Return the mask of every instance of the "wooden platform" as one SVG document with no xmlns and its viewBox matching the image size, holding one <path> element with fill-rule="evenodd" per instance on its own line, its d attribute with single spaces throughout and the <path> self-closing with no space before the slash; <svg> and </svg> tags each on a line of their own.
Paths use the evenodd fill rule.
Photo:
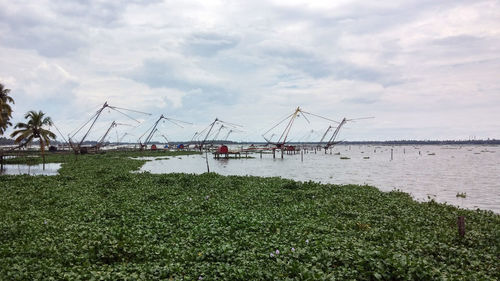
<svg viewBox="0 0 500 281">
<path fill-rule="evenodd" d="M 223 159 L 236 158 L 242 158 L 242 153 L 244 156 L 243 158 L 248 158 L 248 152 L 226 152 L 228 153 L 213 152 L 212 154 L 214 155 L 214 159 L 218 159 L 225 158 Z"/>
</svg>

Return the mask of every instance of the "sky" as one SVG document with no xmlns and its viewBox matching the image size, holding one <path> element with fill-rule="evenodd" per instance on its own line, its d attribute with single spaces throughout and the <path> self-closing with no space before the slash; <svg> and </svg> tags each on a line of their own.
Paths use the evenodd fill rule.
<svg viewBox="0 0 500 281">
<path fill-rule="evenodd" d="M 155 139 L 187 140 L 210 124 L 216 118 L 242 126 L 228 138 L 237 141 L 263 141 L 262 134 L 299 106 L 305 111 L 339 121 L 343 118 L 375 117 L 348 123 L 340 132 L 339 140 L 398 140 L 403 139 L 430 140 L 500 138 L 500 1 L 469 0 L 331 1 L 270 0 L 266 1 L 192 1 L 20 0 L 14 1 L 0 0 L 0 79 L 15 100 L 13 123 L 21 122 L 27 110 L 41 110 L 51 117 L 63 137 L 81 138 L 85 128 L 74 134 L 106 101 L 112 106 L 146 112 L 151 116 L 124 110 L 133 120 L 114 110 L 104 109 L 88 139 L 99 139 L 113 121 L 125 124 L 113 128 L 112 139 L 134 142 L 162 115 L 192 123 L 178 126 L 170 122 L 160 122 Z M 328 126 L 337 124 L 324 119 L 299 116 L 290 134 L 290 140 L 319 140 Z M 277 136 L 284 129 L 279 126 L 273 131 Z M 224 128 L 220 136 L 230 132 Z"/>
</svg>

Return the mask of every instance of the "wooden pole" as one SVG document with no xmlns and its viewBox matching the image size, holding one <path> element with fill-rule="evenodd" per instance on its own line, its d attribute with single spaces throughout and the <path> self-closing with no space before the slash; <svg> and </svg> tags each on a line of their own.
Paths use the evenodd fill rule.
<svg viewBox="0 0 500 281">
<path fill-rule="evenodd" d="M 275 149 L 273 149 L 273 159 L 277 158 L 275 156 Z"/>
<path fill-rule="evenodd" d="M 45 156 L 44 151 L 45 145 L 42 139 L 43 138 L 39 138 L 41 151 L 43 164 L 43 170 L 45 170 Z"/>
<path fill-rule="evenodd" d="M 303 150 L 301 150 L 301 162 L 303 162 Z"/>
<path fill-rule="evenodd" d="M 459 216 L 457 222 L 458 228 L 458 232 L 461 238 L 465 236 L 465 217 L 463 216 Z"/>
<path fill-rule="evenodd" d="M 262 149 L 260 152 L 260 157 L 262 160 Z"/>
<path fill-rule="evenodd" d="M 391 162 L 393 159 L 393 149 L 391 147 Z"/>
<path fill-rule="evenodd" d="M 281 157 L 283 160 L 284 156 L 284 152 L 282 148 L 281 150 Z"/>
<path fill-rule="evenodd" d="M 208 154 L 207 150 L 205 150 L 206 154 L 206 158 L 207 172 L 210 173 L 209 165 L 208 160 Z"/>
</svg>

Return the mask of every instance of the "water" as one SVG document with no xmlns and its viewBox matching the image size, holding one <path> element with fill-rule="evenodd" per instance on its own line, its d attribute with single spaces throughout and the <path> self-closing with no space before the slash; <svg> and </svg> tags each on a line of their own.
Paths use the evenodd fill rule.
<svg viewBox="0 0 500 281">
<path fill-rule="evenodd" d="M 326 154 L 322 151 L 305 153 L 303 163 L 300 154 L 286 155 L 281 159 L 281 155 L 278 151 L 274 160 L 270 154 L 264 154 L 261 160 L 259 154 L 251 154 L 255 159 L 227 159 L 215 160 L 209 155 L 210 171 L 225 175 L 249 175 L 269 177 L 278 176 L 303 181 L 311 180 L 324 183 L 343 184 L 366 184 L 374 186 L 383 191 L 400 190 L 411 194 L 416 200 L 425 201 L 432 199 L 465 208 L 474 209 L 479 208 L 500 213 L 500 146 L 446 146 L 442 145 L 428 146 L 374 146 L 348 145 L 335 147 L 331 153 Z M 140 170 L 154 173 L 193 173 L 198 174 L 206 172 L 206 166 L 204 155 L 190 155 L 192 156 L 173 157 L 167 160 L 153 160 L 146 163 Z M 457 193 L 465 193 L 467 198 L 457 197 Z M 393 160 L 391 160 L 391 149 L 393 149 Z M 339 157 L 347 157 L 351 159 L 343 160 Z"/>
<path fill-rule="evenodd" d="M 0 175 L 19 175 L 23 174 L 34 175 L 57 175 L 59 169 L 61 165 L 60 163 L 47 163 L 44 170 L 42 164 L 38 165 L 11 164 L 3 166 L 3 170 L 0 170 Z"/>
</svg>

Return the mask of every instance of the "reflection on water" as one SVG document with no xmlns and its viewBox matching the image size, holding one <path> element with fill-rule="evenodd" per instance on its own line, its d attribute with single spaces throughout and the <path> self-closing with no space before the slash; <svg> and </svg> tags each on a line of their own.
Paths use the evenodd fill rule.
<svg viewBox="0 0 500 281">
<path fill-rule="evenodd" d="M 19 175 L 23 174 L 34 175 L 57 175 L 59 169 L 61 165 L 60 163 L 47 163 L 44 170 L 42 164 L 38 165 L 11 164 L 3 166 L 3 170 L 0 170 L 0 175 Z"/>
<path fill-rule="evenodd" d="M 248 175 L 269 177 L 278 176 L 303 181 L 311 180 L 325 183 L 342 184 L 366 184 L 375 186 L 384 192 L 397 189 L 410 193 L 417 200 L 427 200 L 432 199 L 465 208 L 476 209 L 485 209 L 500 213 L 500 148 L 496 146 L 446 146 L 442 145 L 430 146 L 387 146 L 348 145 L 335 147 L 331 154 L 322 152 L 305 154 L 302 163 L 300 154 L 286 155 L 281 159 L 280 154 L 276 153 L 277 158 L 273 160 L 272 155 L 264 154 L 262 160 L 259 154 L 254 154 L 255 159 L 239 159 L 219 160 L 209 159 L 210 171 L 225 175 Z M 164 160 L 155 160 L 145 163 L 141 170 L 153 173 L 206 173 L 206 163 L 203 155 L 192 155 Z M 466 198 L 457 197 L 457 193 L 466 193 Z M 393 152 L 393 159 L 391 162 L 391 148 Z M 340 159 L 347 157 L 351 159 Z"/>
</svg>

